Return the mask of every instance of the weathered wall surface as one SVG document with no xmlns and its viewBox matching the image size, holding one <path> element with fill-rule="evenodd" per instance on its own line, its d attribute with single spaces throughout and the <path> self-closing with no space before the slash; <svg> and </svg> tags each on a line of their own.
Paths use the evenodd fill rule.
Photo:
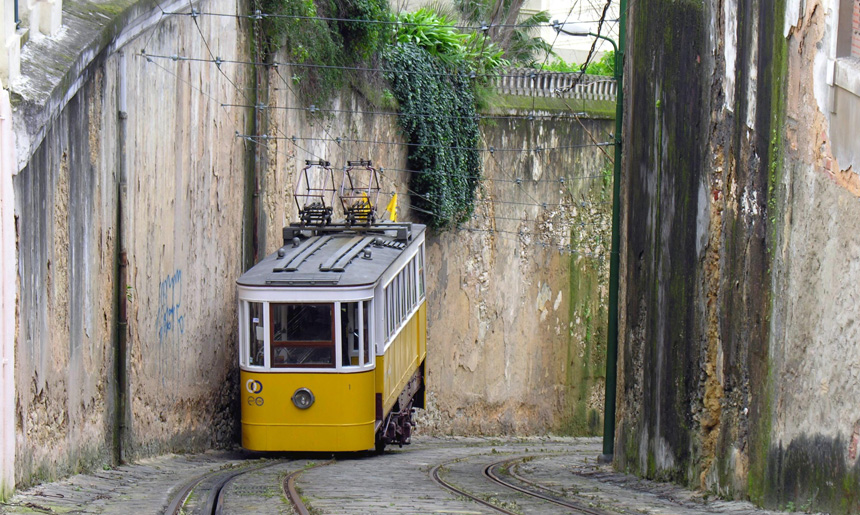
<svg viewBox="0 0 860 515">
<path fill-rule="evenodd" d="M 525 118 L 482 121 L 482 148 L 513 149 L 544 147 L 545 151 L 482 152 L 485 179 L 473 218 L 459 230 L 429 235 L 427 247 L 428 319 L 428 375 L 430 407 L 420 420 L 422 431 L 464 434 L 530 434 L 556 431 L 568 434 L 598 434 L 602 423 L 605 366 L 606 290 L 611 199 L 611 163 L 585 132 L 589 131 L 597 142 L 607 142 L 613 121 L 583 119 L 582 124 L 565 116 L 553 119 L 550 112 L 540 113 L 535 122 Z M 297 219 L 293 193 L 296 176 L 306 160 L 327 159 L 337 171 L 349 160 L 370 159 L 384 170 L 380 206 L 385 207 L 392 192 L 398 192 L 400 216 L 415 220 L 417 214 L 410 209 L 405 146 L 367 142 L 402 142 L 395 116 L 361 114 L 380 110 L 356 95 L 342 95 L 328 109 L 351 112 L 336 116 L 309 115 L 301 98 L 284 85 L 285 69 L 269 73 L 269 109 L 269 135 L 280 138 L 266 143 L 267 169 L 261 181 L 267 252 L 282 246 L 281 226 Z"/>
<path fill-rule="evenodd" d="M 584 130 L 591 132 L 598 141 L 607 141 L 613 122 L 584 120 L 585 128 L 568 119 L 530 123 L 523 119 L 500 121 L 482 128 L 484 148 L 509 149 L 544 147 L 544 151 L 484 153 L 484 170 L 486 175 L 475 217 L 460 230 L 431 239 L 428 248 L 428 335 L 435 351 L 427 356 L 431 399 L 430 428 L 444 432 L 494 434 L 530 434 L 554 431 L 570 434 L 599 434 L 602 421 L 605 367 L 606 313 L 611 187 L 608 159 L 591 142 Z"/>
<path fill-rule="evenodd" d="M 646 8 L 631 6 L 625 165 L 620 367 L 617 464 L 642 475 L 667 478 L 774 506 L 814 507 L 839 513 L 859 510 L 857 450 L 860 383 L 856 379 L 857 353 L 856 301 L 860 296 L 856 220 L 860 213 L 856 172 L 834 155 L 830 142 L 844 122 L 832 113 L 844 108 L 845 94 L 827 78 L 827 60 L 834 60 L 836 3 L 726 0 L 709 2 L 656 2 Z"/>
<path fill-rule="evenodd" d="M 106 27 L 99 52 L 81 54 L 83 65 L 46 94 L 27 80 L 12 86 L 18 116 L 14 121 L 24 166 L 15 178 L 19 289 L 16 348 L 17 481 L 20 485 L 135 456 L 171 450 L 201 449 L 234 441 L 233 417 L 235 333 L 234 279 L 242 270 L 242 233 L 244 193 L 243 146 L 233 133 L 244 129 L 244 111 L 223 109 L 214 98 L 241 105 L 241 94 L 215 67 L 185 62 L 152 63 L 140 55 L 144 46 L 149 53 L 207 55 L 206 41 L 215 53 L 241 57 L 248 46 L 235 19 L 210 17 L 195 22 L 187 17 L 174 17 L 139 35 L 125 30 L 148 17 L 148 12 L 119 27 Z M 57 66 L 53 57 L 80 43 L 74 25 L 61 40 L 44 40 L 31 48 L 21 71 L 34 78 L 43 66 Z M 117 350 L 123 328 L 118 317 L 123 302 L 128 314 L 126 355 Z M 206 3 L 215 12 L 237 12 L 232 2 Z M 240 70 L 225 69 L 233 83 L 244 84 L 247 79 Z M 129 263 L 122 281 L 120 263 Z M 113 44 L 124 39 L 126 44 L 117 50 Z"/>
<path fill-rule="evenodd" d="M 45 141 L 31 157 L 28 164 L 15 178 L 15 194 L 17 206 L 20 291 L 16 353 L 17 447 L 19 483 L 52 477 L 53 472 L 64 473 L 110 460 L 111 436 L 108 414 L 114 314 L 113 303 L 116 186 L 111 172 L 103 165 L 114 162 L 109 149 L 116 147 L 101 137 L 103 91 L 100 83 L 105 77 L 99 70 L 97 80 L 89 81 L 47 131 Z M 108 159 L 102 160 L 99 145 L 105 142 Z"/>
<path fill-rule="evenodd" d="M 196 450 L 235 443 L 236 348 L 235 278 L 255 260 L 281 246 L 281 227 L 296 218 L 293 187 L 305 159 L 328 159 L 338 171 L 348 159 L 370 158 L 383 169 L 381 206 L 397 191 L 401 219 L 415 218 L 409 207 L 409 177 L 396 117 L 362 113 L 380 110 L 352 91 L 337 95 L 330 106 L 338 113 L 311 113 L 293 89 L 290 71 L 183 58 L 253 61 L 244 21 L 228 16 L 162 16 L 156 3 L 92 4 L 67 2 L 69 29 L 56 39 L 44 39 L 29 45 L 22 66 L 23 78 L 12 86 L 19 169 L 14 181 L 18 271 L 15 378 L 16 480 L 18 486 L 146 455 L 175 450 Z M 562 117 L 541 111 L 536 122 L 525 117 L 484 121 L 482 147 L 499 149 L 484 153 L 485 180 L 475 216 L 463 229 L 428 238 L 427 263 L 431 351 L 428 371 L 431 405 L 424 416 L 425 430 L 461 433 L 596 433 L 601 423 L 605 345 L 605 305 L 611 180 L 604 152 L 612 122 Z M 236 3 L 214 0 L 198 5 L 202 12 L 237 13 Z M 181 2 L 164 10 L 186 9 Z M 270 109 L 252 109 L 258 101 Z"/>
</svg>

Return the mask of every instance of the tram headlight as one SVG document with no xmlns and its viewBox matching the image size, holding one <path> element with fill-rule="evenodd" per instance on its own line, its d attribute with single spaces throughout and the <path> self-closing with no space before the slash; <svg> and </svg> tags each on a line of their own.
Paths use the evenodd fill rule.
<svg viewBox="0 0 860 515">
<path fill-rule="evenodd" d="M 300 409 L 307 409 L 314 403 L 315 399 L 313 393 L 309 389 L 305 388 L 300 388 L 296 390 L 291 399 L 295 406 Z"/>
</svg>

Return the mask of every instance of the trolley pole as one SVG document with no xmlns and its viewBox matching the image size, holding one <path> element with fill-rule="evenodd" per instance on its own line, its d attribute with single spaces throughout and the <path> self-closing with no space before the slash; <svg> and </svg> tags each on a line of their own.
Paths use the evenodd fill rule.
<svg viewBox="0 0 860 515">
<path fill-rule="evenodd" d="M 575 36 L 590 36 L 605 40 L 614 47 L 614 76 L 617 86 L 614 143 L 612 223 L 610 257 L 607 345 L 603 445 L 603 452 L 597 460 L 602 463 L 611 463 L 614 457 L 614 443 L 617 381 L 618 327 L 618 313 L 620 250 L 620 203 L 621 181 L 623 112 L 624 100 L 623 87 L 624 50 L 626 46 L 626 36 L 627 0 L 619 0 L 619 39 L 618 43 L 603 35 L 590 32 L 564 30 L 564 25 L 554 21 L 553 27 L 556 31 Z"/>
<path fill-rule="evenodd" d="M 614 156 L 612 224 L 609 290 L 606 385 L 604 419 L 603 452 L 599 461 L 607 463 L 614 460 L 614 439 L 616 416 L 617 365 L 618 343 L 618 312 L 620 252 L 620 219 L 623 113 L 624 109 L 624 87 L 623 80 L 624 54 L 626 47 L 627 0 L 619 0 L 619 40 L 615 55 L 614 72 L 617 86 L 616 107 L 615 151 Z"/>
</svg>

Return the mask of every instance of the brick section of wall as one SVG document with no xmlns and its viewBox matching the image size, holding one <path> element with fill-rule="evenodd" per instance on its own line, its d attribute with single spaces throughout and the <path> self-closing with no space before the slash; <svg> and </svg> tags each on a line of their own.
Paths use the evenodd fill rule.
<svg viewBox="0 0 860 515">
<path fill-rule="evenodd" d="M 852 34 L 851 57 L 860 58 L 860 0 L 855 0 L 853 3 L 852 30 Z"/>
</svg>

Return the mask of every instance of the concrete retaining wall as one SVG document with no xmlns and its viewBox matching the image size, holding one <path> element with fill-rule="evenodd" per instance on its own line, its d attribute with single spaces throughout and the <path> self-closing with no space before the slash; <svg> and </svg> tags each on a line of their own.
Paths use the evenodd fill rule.
<svg viewBox="0 0 860 515">
<path fill-rule="evenodd" d="M 17 483 L 21 485 L 136 456 L 176 450 L 198 450 L 234 441 L 232 400 L 236 394 L 234 279 L 243 269 L 244 145 L 234 134 L 245 128 L 245 111 L 223 109 L 218 100 L 241 105 L 244 92 L 234 87 L 248 81 L 242 69 L 218 69 L 200 64 L 147 61 L 140 51 L 174 53 L 178 47 L 198 56 L 209 50 L 240 58 L 249 48 L 236 19 L 208 17 L 197 21 L 180 16 L 162 20 L 156 27 L 130 38 L 119 49 L 112 46 L 131 27 L 151 18 L 147 11 L 114 30 L 113 43 L 90 55 L 72 80 L 63 79 L 45 96 L 25 82 L 13 90 L 19 115 L 15 122 L 24 166 L 15 178 L 19 283 L 16 377 Z M 61 45 L 74 45 L 81 34 L 67 33 L 68 41 L 44 41 L 42 50 L 50 56 Z M 212 1 L 205 6 L 217 12 L 236 12 L 236 4 Z M 122 304 L 127 311 L 127 344 L 119 351 L 120 334 L 126 332 L 119 315 Z"/>
<path fill-rule="evenodd" d="M 858 394 L 856 304 L 860 296 L 856 223 L 860 212 L 858 177 L 845 146 L 845 119 L 857 106 L 833 80 L 833 62 L 844 64 L 835 52 L 839 2 L 790 2 L 763 0 L 707 2 L 656 2 L 643 9 L 632 5 L 627 72 L 629 94 L 624 194 L 626 212 L 623 242 L 619 429 L 616 435 L 617 465 L 646 476 L 671 479 L 734 497 L 746 497 L 768 506 L 850 513 L 860 510 Z"/>
<path fill-rule="evenodd" d="M 256 260 L 281 245 L 281 227 L 295 219 L 293 186 L 304 159 L 330 159 L 338 170 L 347 159 L 371 158 L 383 171 L 383 206 L 396 191 L 401 219 L 412 219 L 404 146 L 369 142 L 401 142 L 395 117 L 359 113 L 380 110 L 352 91 L 335 96 L 333 108 L 352 112 L 320 117 L 283 107 L 304 107 L 304 101 L 290 90 L 289 70 L 255 70 L 249 65 L 170 59 L 170 55 L 250 61 L 249 27 L 237 17 L 162 15 L 154 3 L 91 6 L 66 2 L 69 29 L 56 39 L 41 39 L 25 49 L 21 81 L 12 85 L 18 168 L 14 188 L 18 267 L 14 406 L 4 405 L 3 420 L 15 419 L 16 484 L 20 486 L 160 452 L 198 450 L 237 443 L 235 278 Z M 552 431 L 590 435 L 599 429 L 602 410 L 610 166 L 595 141 L 607 142 L 611 122 L 557 117 L 551 112 L 503 114 L 537 114 L 540 121 L 499 119 L 482 122 L 483 148 L 524 149 L 542 145 L 542 151 L 484 153 L 485 180 L 475 217 L 463 229 L 428 238 L 429 359 L 430 409 L 423 415 L 424 431 L 525 434 Z M 237 13 L 237 5 L 225 0 L 196 3 L 201 12 Z M 271 108 L 264 115 L 247 106 L 255 105 L 258 92 Z M 236 133 L 273 135 L 266 142 L 238 137 Z"/>
</svg>

